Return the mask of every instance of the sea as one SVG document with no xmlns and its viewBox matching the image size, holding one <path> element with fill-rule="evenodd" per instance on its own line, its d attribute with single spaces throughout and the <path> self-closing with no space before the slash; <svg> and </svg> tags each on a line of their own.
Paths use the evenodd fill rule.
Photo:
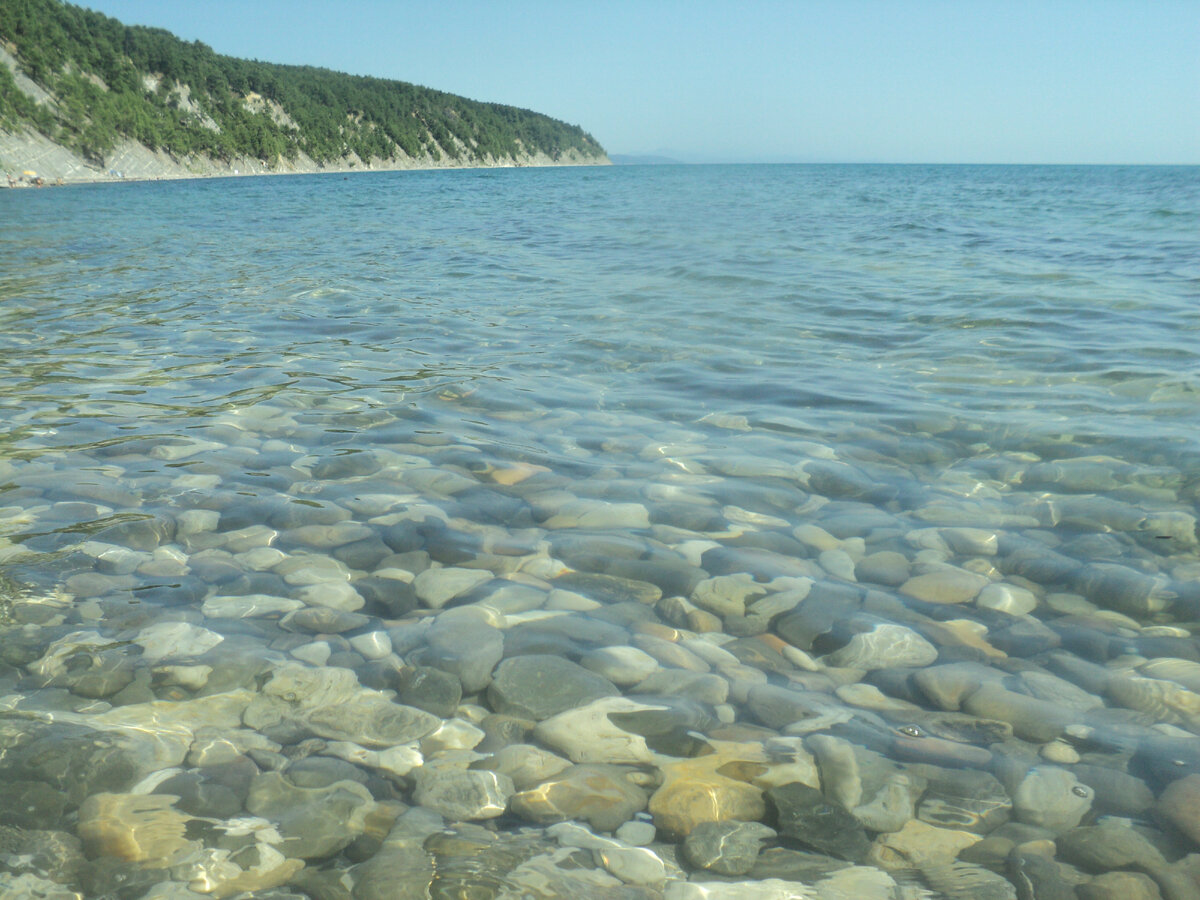
<svg viewBox="0 0 1200 900">
<path fill-rule="evenodd" d="M 1136 871 L 1147 896 L 1200 897 L 1200 168 L 1187 167 L 859 165 L 717 165 L 441 170 L 148 182 L 0 192 L 0 881 L 10 897 L 501 898 L 1010 898 L 1084 896 Z"/>
</svg>

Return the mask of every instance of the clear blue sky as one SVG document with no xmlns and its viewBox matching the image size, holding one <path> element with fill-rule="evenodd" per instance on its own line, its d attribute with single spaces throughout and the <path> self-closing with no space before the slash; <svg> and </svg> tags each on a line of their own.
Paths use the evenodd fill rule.
<svg viewBox="0 0 1200 900">
<path fill-rule="evenodd" d="M 1200 0 L 742 0 L 738 3 L 713 0 L 421 0 L 81 0 L 86 5 L 126 22 L 157 26 L 231 55 L 401 79 L 475 98 L 527 107 L 584 126 L 612 153 L 665 153 L 690 161 L 778 161 L 1200 163 Z"/>
</svg>

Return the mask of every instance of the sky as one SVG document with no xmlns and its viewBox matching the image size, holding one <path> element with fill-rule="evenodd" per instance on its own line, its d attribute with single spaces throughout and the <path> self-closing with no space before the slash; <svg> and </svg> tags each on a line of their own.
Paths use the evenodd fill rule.
<svg viewBox="0 0 1200 900">
<path fill-rule="evenodd" d="M 229 55 L 399 79 L 478 99 L 526 107 L 584 127 L 612 154 L 662 154 L 690 162 L 1200 163 L 1200 0 L 738 0 L 421 0 L 76 0 L 123 22 L 160 27 Z"/>
</svg>

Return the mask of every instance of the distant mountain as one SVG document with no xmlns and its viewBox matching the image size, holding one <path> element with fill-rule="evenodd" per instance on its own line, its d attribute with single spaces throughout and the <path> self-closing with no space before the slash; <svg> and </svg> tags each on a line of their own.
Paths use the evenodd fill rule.
<svg viewBox="0 0 1200 900">
<path fill-rule="evenodd" d="M 160 29 L 126 26 L 114 19 L 58 0 L 0 0 L 0 134 L 45 140 L 71 151 L 88 165 L 101 171 L 132 144 L 184 166 L 250 160 L 256 169 L 367 166 L 387 168 L 436 165 L 608 164 L 602 146 L 581 128 L 526 109 L 477 101 L 403 82 L 349 75 L 315 67 L 278 65 L 220 55 L 200 42 L 187 43 Z"/>
<path fill-rule="evenodd" d="M 614 165 L 679 165 L 684 163 L 679 160 L 665 156 L 649 155 L 610 154 L 609 157 Z"/>
</svg>

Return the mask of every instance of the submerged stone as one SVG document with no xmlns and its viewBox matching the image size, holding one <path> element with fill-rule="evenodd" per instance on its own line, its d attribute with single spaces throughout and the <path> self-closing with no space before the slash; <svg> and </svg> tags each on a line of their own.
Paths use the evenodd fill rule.
<svg viewBox="0 0 1200 900">
<path fill-rule="evenodd" d="M 163 795 L 119 794 L 101 792 L 92 795 L 80 806 L 78 831 L 89 854 L 93 856 L 101 855 L 143 864 L 150 868 L 163 868 L 176 863 L 200 847 L 200 842 L 187 837 L 187 827 L 192 818 L 173 808 L 177 798 Z"/>
<path fill-rule="evenodd" d="M 662 785 L 650 797 L 648 808 L 658 829 L 666 834 L 681 837 L 688 835 L 695 827 L 704 822 L 757 821 L 763 817 L 765 810 L 762 789 L 749 782 L 767 771 L 766 759 L 760 745 L 713 742 L 715 753 L 662 764 Z"/>
<path fill-rule="evenodd" d="M 270 821 L 276 826 L 283 838 L 280 848 L 286 856 L 303 859 L 318 859 L 330 856 L 349 845 L 363 831 L 366 816 L 374 802 L 368 790 L 354 781 L 343 780 L 321 787 L 303 787 L 294 783 L 281 772 L 266 772 L 252 779 L 246 803 L 247 811 Z"/>
<path fill-rule="evenodd" d="M 827 799 L 820 791 L 801 783 L 795 782 L 769 789 L 766 794 L 780 836 L 817 851 L 854 862 L 862 861 L 866 856 L 871 845 L 865 831 L 849 811 Z"/>
<path fill-rule="evenodd" d="M 900 591 L 919 600 L 932 603 L 953 604 L 965 603 L 975 598 L 989 583 L 986 577 L 961 569 L 948 567 L 912 577 L 900 587 Z"/>
<path fill-rule="evenodd" d="M 534 731 L 539 741 L 562 752 L 573 761 L 579 763 L 594 763 L 635 764 L 653 762 L 654 756 L 642 736 L 616 726 L 608 716 L 613 713 L 662 709 L 662 707 L 639 703 L 619 696 L 599 699 L 580 708 L 562 712 L 541 722 Z"/>
<path fill-rule="evenodd" d="M 519 716 L 539 721 L 598 699 L 616 695 L 620 692 L 611 682 L 592 671 L 561 657 L 533 654 L 509 658 L 496 667 L 488 693 L 492 708 L 499 713 Z"/>
<path fill-rule="evenodd" d="M 470 606 L 445 611 L 439 615 L 425 636 L 425 645 L 408 659 L 414 664 L 431 666 L 457 677 L 464 693 L 475 693 L 490 684 L 493 670 L 504 654 L 504 637 L 501 631 L 487 622 Z"/>
<path fill-rule="evenodd" d="M 824 664 L 837 667 L 868 670 L 898 667 L 924 667 L 938 660 L 938 650 L 913 630 L 897 624 L 883 623 L 875 626 L 871 631 L 856 633 L 845 646 L 823 658 Z"/>
<path fill-rule="evenodd" d="M 243 718 L 248 726 L 260 729 L 291 723 L 324 738 L 355 742 L 367 747 L 384 748 L 412 742 L 434 731 L 441 723 L 438 717 L 419 709 L 395 703 L 381 692 L 361 687 L 351 670 L 332 667 L 313 669 L 293 664 L 286 664 L 276 669 L 260 695 L 247 707 Z"/>
<path fill-rule="evenodd" d="M 496 818 L 506 811 L 510 797 L 514 792 L 514 785 L 508 776 L 498 772 L 486 770 L 462 769 L 455 766 L 429 764 L 413 771 L 415 784 L 414 799 L 418 804 L 439 814 L 451 821 L 465 821 Z"/>
<path fill-rule="evenodd" d="M 1058 833 L 1068 830 L 1078 825 L 1090 808 L 1093 794 L 1090 788 L 1079 782 L 1069 770 L 1050 766 L 1035 768 L 1021 781 L 1013 795 L 1013 805 L 1015 814 L 1020 821 Z"/>
<path fill-rule="evenodd" d="M 1200 775 L 1189 775 L 1170 784 L 1159 797 L 1155 810 L 1159 816 L 1189 838 L 1196 844 L 1200 846 Z"/>
<path fill-rule="evenodd" d="M 1002 784 L 988 772 L 966 769 L 962 770 L 942 770 L 930 782 L 918 805 L 917 816 L 921 821 L 944 828 L 986 833 L 1008 821 L 1013 804 Z"/>
<path fill-rule="evenodd" d="M 774 838 L 776 831 L 758 822 L 727 821 L 701 823 L 692 830 L 682 844 L 683 855 L 694 867 L 707 869 L 722 875 L 733 876 L 745 875 L 753 869 L 764 841 Z"/>
<path fill-rule="evenodd" d="M 445 606 L 452 600 L 465 594 L 474 588 L 492 579 L 492 574 L 486 570 L 449 567 L 426 569 L 417 576 L 413 584 L 417 597 L 428 607 L 437 609 Z"/>
<path fill-rule="evenodd" d="M 535 823 L 549 823 L 583 819 L 596 831 L 614 831 L 647 806 L 646 791 L 630 779 L 630 770 L 621 767 L 605 765 L 577 765 L 566 768 L 535 786 L 511 796 L 511 808 L 515 814 Z"/>
<path fill-rule="evenodd" d="M 649 654 L 633 646 L 609 646 L 590 651 L 580 659 L 580 663 L 586 668 L 602 676 L 611 683 L 625 687 L 636 685 L 656 671 L 659 667 L 659 662 Z"/>
<path fill-rule="evenodd" d="M 970 832 L 932 826 L 920 820 L 911 820 L 898 832 L 879 835 L 872 846 L 869 856 L 871 862 L 885 869 L 891 870 L 915 868 L 919 869 L 932 865 L 947 865 L 953 862 L 962 850 L 978 842 L 981 837 Z"/>
</svg>

